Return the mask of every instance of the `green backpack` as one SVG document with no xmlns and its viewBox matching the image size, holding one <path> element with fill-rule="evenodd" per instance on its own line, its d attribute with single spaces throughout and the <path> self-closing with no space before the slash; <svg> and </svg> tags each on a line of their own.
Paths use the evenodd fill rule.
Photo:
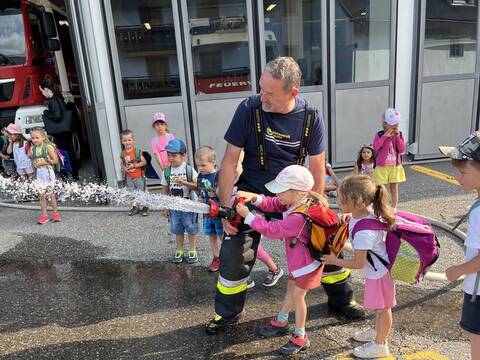
<svg viewBox="0 0 480 360">
<path fill-rule="evenodd" d="M 59 156 L 57 148 L 55 146 L 51 145 L 54 149 L 54 152 L 57 159 L 57 161 L 55 165 L 50 165 L 53 169 L 56 174 L 58 174 L 61 172 L 62 168 L 63 159 Z M 41 148 L 41 158 L 46 159 L 44 160 L 48 161 L 48 153 L 47 151 L 48 145 L 44 143 L 42 143 Z M 38 160 L 37 153 L 37 145 L 32 145 L 32 150 L 31 148 L 34 162 L 37 158 Z"/>
<path fill-rule="evenodd" d="M 140 149 L 136 148 L 135 149 L 135 162 L 140 162 L 142 154 L 144 155 L 144 154 Z M 145 176 L 145 172 L 147 165 L 146 165 L 141 168 L 142 172 L 142 176 Z M 125 163 L 124 151 L 122 151 L 120 156 L 123 162 Z"/>
</svg>

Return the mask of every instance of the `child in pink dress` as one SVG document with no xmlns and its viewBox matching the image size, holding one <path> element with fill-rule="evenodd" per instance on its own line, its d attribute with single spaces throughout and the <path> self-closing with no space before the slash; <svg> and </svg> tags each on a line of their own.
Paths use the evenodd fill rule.
<svg viewBox="0 0 480 360">
<path fill-rule="evenodd" d="M 355 257 L 351 260 L 340 259 L 333 254 L 323 255 L 325 265 L 330 264 L 352 269 L 362 269 L 365 275 L 364 308 L 376 311 L 375 327 L 354 335 L 353 340 L 367 343 L 354 349 L 353 355 L 359 358 L 374 358 L 388 356 L 390 353 L 388 347 L 387 340 L 393 321 L 391 308 L 396 305 L 395 292 L 395 284 L 388 270 L 376 256 L 371 256 L 367 262 L 368 252 L 373 252 L 388 262 L 384 231 L 368 230 L 357 231 L 351 241 Z M 367 218 L 380 219 L 391 228 L 395 222 L 395 217 L 387 202 L 387 193 L 384 185 L 374 183 L 368 175 L 355 175 L 345 179 L 339 189 L 338 206 L 343 213 L 351 213 L 352 217 L 349 221 L 350 238 L 355 225 L 359 220 Z"/>
<path fill-rule="evenodd" d="M 261 335 L 266 337 L 289 333 L 288 315 L 291 310 L 295 309 L 295 330 L 288 343 L 280 348 L 281 354 L 294 354 L 309 348 L 310 342 L 305 332 L 305 326 L 307 311 L 305 296 L 308 291 L 320 285 L 323 266 L 319 261 L 313 259 L 306 246 L 289 246 L 293 239 L 298 238 L 300 242 L 307 243 L 310 235 L 304 217 L 300 214 L 292 214 L 292 211 L 305 202 L 314 184 L 313 177 L 309 170 L 299 165 L 291 165 L 282 170 L 273 181 L 269 182 L 264 186 L 272 193 L 277 194 L 276 198 L 239 191 L 236 196 L 245 198 L 246 202 L 250 202 L 261 210 L 268 212 L 277 212 L 283 214 L 283 220 L 273 221 L 268 221 L 261 217 L 250 212 L 247 206 L 237 205 L 236 209 L 238 214 L 245 218 L 244 222 L 263 235 L 271 239 L 279 239 L 285 242 L 286 255 L 289 277 L 285 298 L 281 309 L 277 316 L 266 326 L 260 330 Z"/>
<path fill-rule="evenodd" d="M 168 133 L 168 126 L 166 116 L 164 113 L 158 112 L 153 115 L 152 126 L 156 132 L 156 136 L 152 137 L 151 143 L 152 151 L 154 155 L 156 160 L 162 171 L 169 165 L 167 153 L 165 149 L 170 140 L 172 140 L 175 138 L 173 134 Z"/>
</svg>

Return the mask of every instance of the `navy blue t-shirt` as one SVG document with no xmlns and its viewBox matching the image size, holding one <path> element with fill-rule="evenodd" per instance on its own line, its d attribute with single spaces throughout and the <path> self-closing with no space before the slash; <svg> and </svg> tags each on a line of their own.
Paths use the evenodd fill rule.
<svg viewBox="0 0 480 360">
<path fill-rule="evenodd" d="M 252 102 L 250 98 L 245 99 L 238 107 L 224 138 L 228 143 L 244 149 L 245 155 L 243 162 L 243 173 L 237 183 L 238 189 L 248 191 L 270 195 L 264 184 L 274 179 L 282 169 L 297 162 L 299 155 L 306 109 L 306 100 L 297 95 L 294 109 L 288 114 L 273 113 L 261 111 L 265 134 L 265 143 L 267 158 L 267 170 L 260 170 L 258 161 L 257 140 L 255 129 L 255 122 L 252 109 Z M 325 149 L 325 131 L 324 122 L 320 112 L 316 109 L 307 149 L 308 155 L 317 155 L 323 153 Z"/>
<path fill-rule="evenodd" d="M 217 189 L 218 171 L 213 172 L 213 173 L 205 175 L 200 173 L 197 178 L 197 183 L 199 190 L 200 195 L 206 204 L 211 199 L 218 203 L 219 203 L 218 195 L 217 197 L 216 193 Z"/>
</svg>

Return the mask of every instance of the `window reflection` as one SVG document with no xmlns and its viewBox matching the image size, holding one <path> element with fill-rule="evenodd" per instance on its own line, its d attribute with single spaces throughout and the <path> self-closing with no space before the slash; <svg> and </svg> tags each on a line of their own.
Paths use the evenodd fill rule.
<svg viewBox="0 0 480 360">
<path fill-rule="evenodd" d="M 426 11 L 423 70 L 424 76 L 446 75 L 468 73 L 475 73 L 477 32 L 477 12 L 478 0 L 470 0 L 451 2 L 440 0 L 428 0 L 426 6 Z"/>
<path fill-rule="evenodd" d="M 172 8 L 170 0 L 141 0 L 133 1 L 111 0 L 112 8 L 119 59 L 122 77 L 122 81 L 125 99 L 176 96 L 180 95 L 180 85 L 177 55 Z"/>
<path fill-rule="evenodd" d="M 265 22 L 264 26 L 266 59 L 267 62 L 279 56 L 291 56 L 298 62 L 302 71 L 302 86 L 322 85 L 321 20 L 321 0 L 282 0 L 280 1 L 264 1 L 264 16 Z"/>
<path fill-rule="evenodd" d="M 335 4 L 335 53 L 336 83 L 347 83 L 371 81 L 389 80 L 390 51 L 391 1 L 387 0 L 337 0 Z"/>
<path fill-rule="evenodd" d="M 248 24 L 245 1 L 225 0 L 188 0 L 188 12 L 195 86 L 195 94 L 204 94 L 234 92 L 251 90 L 250 63 L 248 43 Z"/>
</svg>

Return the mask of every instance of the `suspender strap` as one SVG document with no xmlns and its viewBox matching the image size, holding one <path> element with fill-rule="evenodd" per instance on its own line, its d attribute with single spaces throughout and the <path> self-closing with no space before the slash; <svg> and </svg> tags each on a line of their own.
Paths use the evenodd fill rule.
<svg viewBox="0 0 480 360">
<path fill-rule="evenodd" d="M 305 99 L 306 103 L 305 117 L 303 126 L 302 137 L 300 146 L 299 155 L 297 162 L 298 165 L 303 165 L 307 154 L 307 148 L 309 143 L 311 128 L 313 121 L 315 109 L 311 107 Z"/>
<path fill-rule="evenodd" d="M 265 131 L 261 113 L 261 104 L 259 96 L 253 96 L 249 99 L 253 102 L 253 114 L 255 122 L 255 132 L 257 140 L 257 147 L 258 161 L 260 170 L 267 170 L 267 163 L 265 143 L 265 137 L 264 135 Z"/>
</svg>

